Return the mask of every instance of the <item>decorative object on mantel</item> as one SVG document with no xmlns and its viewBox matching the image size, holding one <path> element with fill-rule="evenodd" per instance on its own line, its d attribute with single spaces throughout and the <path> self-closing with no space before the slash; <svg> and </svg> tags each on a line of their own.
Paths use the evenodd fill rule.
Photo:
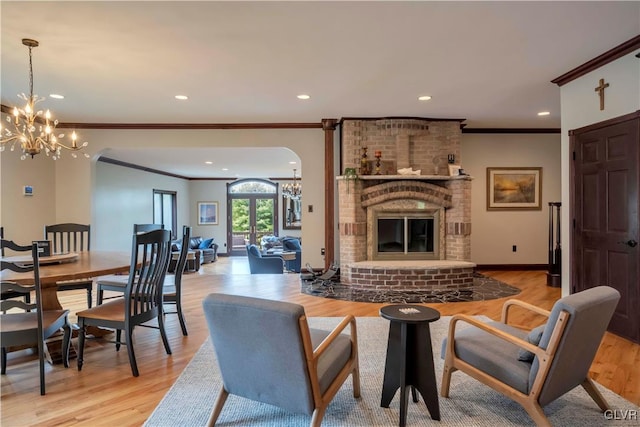
<svg viewBox="0 0 640 427">
<path fill-rule="evenodd" d="M 398 174 L 401 175 L 421 175 L 421 170 L 413 170 L 413 168 L 411 167 L 409 168 L 402 168 L 397 170 Z"/>
<path fill-rule="evenodd" d="M 86 141 L 80 146 L 77 145 L 77 136 L 75 131 L 71 134 L 71 146 L 61 143 L 59 139 L 64 138 L 65 134 L 60 134 L 56 137 L 53 133 L 59 120 L 52 120 L 52 115 L 48 109 L 44 114 L 42 110 L 36 111 L 34 105 L 45 99 L 33 94 L 33 80 L 32 49 L 40 44 L 36 40 L 24 38 L 21 43 L 29 48 L 29 73 L 30 91 L 28 96 L 23 93 L 17 96 L 26 101 L 25 109 L 14 107 L 12 116 L 7 114 L 7 122 L 12 124 L 13 130 L 0 126 L 0 151 L 5 151 L 5 144 L 11 144 L 10 150 L 14 152 L 15 144 L 19 143 L 22 150 L 21 160 L 25 160 L 28 155 L 32 158 L 44 150 L 47 156 L 51 155 L 54 160 L 60 158 L 62 148 L 71 151 L 72 157 L 77 158 L 76 152 L 89 145 Z M 89 158 L 88 154 L 84 153 L 85 157 Z"/>
<path fill-rule="evenodd" d="M 297 169 L 293 169 L 293 183 L 285 183 L 282 188 L 283 195 L 293 200 L 300 200 L 302 193 L 302 186 L 300 182 L 296 178 L 296 173 Z"/>
<path fill-rule="evenodd" d="M 350 186 L 349 182 L 353 180 L 354 181 L 358 179 L 358 175 L 356 171 L 356 168 L 345 168 L 344 171 L 343 178 L 344 178 L 346 182 L 346 186 L 347 194 L 349 194 L 349 188 Z"/>
<path fill-rule="evenodd" d="M 448 164 L 454 164 L 455 162 L 455 154 L 448 154 L 447 159 Z"/>
<path fill-rule="evenodd" d="M 363 151 L 361 159 L 360 175 L 369 175 L 371 172 L 369 166 L 367 152 L 367 147 L 362 147 L 362 151 Z"/>
<path fill-rule="evenodd" d="M 449 175 L 450 176 L 456 176 L 460 175 L 461 166 L 460 165 L 450 164 L 448 165 Z"/>
<path fill-rule="evenodd" d="M 380 150 L 376 150 L 375 152 L 376 164 L 376 171 L 375 175 L 381 175 L 380 168 L 380 160 L 382 155 Z"/>
</svg>

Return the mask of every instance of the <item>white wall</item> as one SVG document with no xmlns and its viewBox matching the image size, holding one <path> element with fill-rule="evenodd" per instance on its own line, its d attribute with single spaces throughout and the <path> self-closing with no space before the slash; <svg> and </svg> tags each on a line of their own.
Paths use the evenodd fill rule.
<svg viewBox="0 0 640 427">
<path fill-rule="evenodd" d="M 187 180 L 157 174 L 101 162 L 96 164 L 96 183 L 93 194 L 94 217 L 92 250 L 129 250 L 131 242 L 132 225 L 136 223 L 153 223 L 153 190 L 176 191 L 178 233 L 181 233 L 182 225 L 189 224 L 190 212 L 189 185 Z"/>
<path fill-rule="evenodd" d="M 575 129 L 634 112 L 640 109 L 640 60 L 634 56 L 640 51 L 640 49 L 581 77 L 561 87 L 562 159 L 562 196 L 563 206 L 568 206 L 570 202 L 569 173 L 571 157 L 568 132 Z M 570 277 L 570 267 L 569 234 L 570 210 L 565 208 L 562 212 L 561 238 L 567 249 L 562 252 L 562 292 L 565 296 L 569 293 Z M 599 98 L 594 89 L 602 78 L 611 85 L 605 90 L 605 109 L 601 111 Z"/>
<path fill-rule="evenodd" d="M 532 135 L 510 134 L 463 134 L 461 142 L 461 156 L 460 163 L 464 170 L 473 177 L 471 209 L 472 209 L 471 260 L 477 264 L 546 264 L 548 260 L 548 202 L 560 201 L 561 196 L 560 175 L 560 134 L 538 134 Z M 486 172 L 487 167 L 542 167 L 542 209 L 530 211 L 487 211 L 486 207 L 487 193 Z M 517 245 L 517 252 L 512 251 L 512 245 Z"/>
<path fill-rule="evenodd" d="M 34 240 L 39 240 L 43 238 L 45 225 L 56 223 L 55 207 L 56 191 L 54 171 L 56 164 L 52 159 L 43 154 L 21 161 L 19 152 L 12 152 L 8 150 L 0 154 L 0 223 L 4 228 L 5 238 L 12 240 L 19 244 L 26 244 Z M 31 185 L 33 189 L 33 196 L 23 196 L 23 189 L 24 185 Z"/>
</svg>

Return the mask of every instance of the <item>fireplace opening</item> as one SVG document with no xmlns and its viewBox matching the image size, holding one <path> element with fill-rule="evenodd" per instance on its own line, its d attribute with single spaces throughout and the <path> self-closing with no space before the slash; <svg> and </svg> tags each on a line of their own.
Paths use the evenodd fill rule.
<svg viewBox="0 0 640 427">
<path fill-rule="evenodd" d="M 379 212 L 374 221 L 374 247 L 373 260 L 419 260 L 438 259 L 438 245 L 439 239 L 436 233 L 438 229 L 438 212 L 409 212 Z"/>
</svg>

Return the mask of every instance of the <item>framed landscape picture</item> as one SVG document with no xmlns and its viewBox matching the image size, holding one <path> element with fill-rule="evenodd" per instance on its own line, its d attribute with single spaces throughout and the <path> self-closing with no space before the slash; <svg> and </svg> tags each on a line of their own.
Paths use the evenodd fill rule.
<svg viewBox="0 0 640 427">
<path fill-rule="evenodd" d="M 218 202 L 198 202 L 198 225 L 218 225 Z"/>
<path fill-rule="evenodd" d="M 541 201 L 542 167 L 491 167 L 487 169 L 487 210 L 541 210 Z"/>
</svg>

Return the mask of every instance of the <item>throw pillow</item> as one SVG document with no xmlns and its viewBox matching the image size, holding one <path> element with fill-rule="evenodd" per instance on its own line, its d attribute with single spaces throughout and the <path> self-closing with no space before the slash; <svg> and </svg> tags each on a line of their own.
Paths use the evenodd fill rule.
<svg viewBox="0 0 640 427">
<path fill-rule="evenodd" d="M 529 343 L 537 346 L 540 341 L 545 328 L 547 324 L 543 324 L 531 330 L 525 339 Z M 526 362 L 533 362 L 535 354 L 529 351 L 525 350 L 521 348 L 518 354 L 518 360 Z"/>
<path fill-rule="evenodd" d="M 198 248 L 201 249 L 207 249 L 212 243 L 214 239 L 212 237 L 211 239 L 207 239 L 202 241 L 199 246 Z"/>
</svg>

